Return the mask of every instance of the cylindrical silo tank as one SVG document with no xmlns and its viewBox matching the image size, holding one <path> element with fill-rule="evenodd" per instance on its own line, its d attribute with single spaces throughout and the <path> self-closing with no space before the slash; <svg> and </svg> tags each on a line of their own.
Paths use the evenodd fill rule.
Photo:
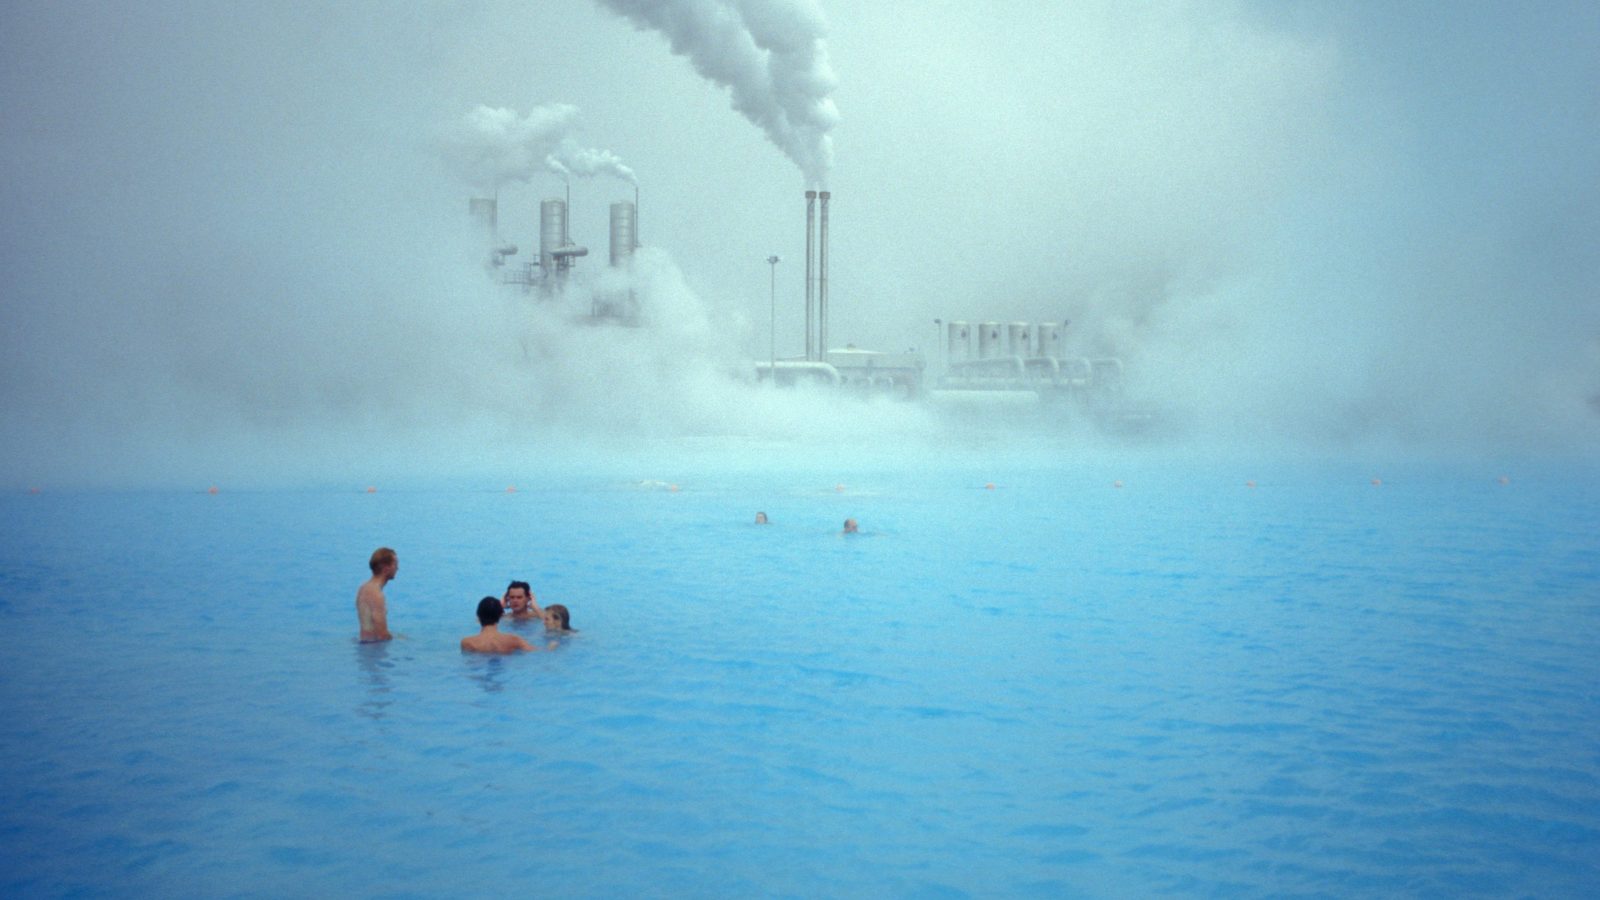
<svg viewBox="0 0 1600 900">
<path fill-rule="evenodd" d="M 1062 336 L 1063 330 L 1060 322 L 1042 322 L 1035 325 L 1037 348 L 1037 357 L 1058 358 L 1062 357 Z"/>
<path fill-rule="evenodd" d="M 566 242 L 566 219 L 567 211 L 565 201 L 558 199 L 547 199 L 541 202 L 540 235 L 540 265 L 547 276 L 556 272 L 556 262 L 554 251 Z"/>
<path fill-rule="evenodd" d="M 978 343 L 978 358 L 987 359 L 999 357 L 1002 353 L 1003 332 L 999 322 L 984 322 L 979 326 Z"/>
<path fill-rule="evenodd" d="M 1008 324 L 1008 343 L 1010 355 L 1026 358 L 1032 354 L 1032 329 L 1030 323 L 1024 322 L 1013 322 Z"/>
<path fill-rule="evenodd" d="M 971 357 L 971 329 L 969 323 L 962 321 L 950 321 L 947 326 L 948 339 L 947 344 L 947 358 L 950 363 L 964 362 Z"/>
<path fill-rule="evenodd" d="M 610 205 L 610 262 L 612 266 L 625 266 L 630 260 L 637 245 L 636 239 L 637 223 L 635 205 L 630 202 L 617 202 Z"/>
</svg>

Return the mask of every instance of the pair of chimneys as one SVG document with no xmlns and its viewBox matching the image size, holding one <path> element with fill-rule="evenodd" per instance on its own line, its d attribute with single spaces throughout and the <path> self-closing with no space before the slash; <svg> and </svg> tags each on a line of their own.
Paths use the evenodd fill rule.
<svg viewBox="0 0 1600 900">
<path fill-rule="evenodd" d="M 806 202 L 806 268 L 805 272 L 806 332 L 806 360 L 811 361 L 823 361 L 827 348 L 827 300 L 828 240 L 828 210 L 830 191 L 809 191 L 805 192 Z M 820 228 L 817 221 L 817 201 L 820 197 Z"/>
</svg>

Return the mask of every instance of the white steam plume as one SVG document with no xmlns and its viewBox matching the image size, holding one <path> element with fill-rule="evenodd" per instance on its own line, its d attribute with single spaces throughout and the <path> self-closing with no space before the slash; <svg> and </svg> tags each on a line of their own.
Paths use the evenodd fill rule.
<svg viewBox="0 0 1600 900">
<path fill-rule="evenodd" d="M 833 158 L 830 130 L 838 123 L 838 112 L 830 96 L 836 84 L 823 39 L 826 27 L 821 11 L 811 0 L 597 0 L 602 5 L 628 18 L 637 28 L 658 30 L 669 39 L 674 54 L 688 57 L 700 75 L 731 90 L 733 107 L 758 127 L 799 167 L 809 185 L 825 186 Z"/>
<path fill-rule="evenodd" d="M 489 192 L 510 181 L 527 181 L 541 171 L 553 172 L 564 177 L 607 175 L 636 184 L 634 173 L 612 152 L 583 146 L 571 134 L 577 130 L 578 108 L 565 104 L 550 104 L 534 108 L 524 117 L 511 109 L 480 106 L 465 115 L 443 139 L 443 152 L 449 162 L 473 185 Z"/>
</svg>

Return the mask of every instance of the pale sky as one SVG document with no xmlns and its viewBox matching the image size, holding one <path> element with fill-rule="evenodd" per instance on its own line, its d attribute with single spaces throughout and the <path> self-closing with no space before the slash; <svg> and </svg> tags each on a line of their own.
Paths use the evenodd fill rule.
<svg viewBox="0 0 1600 900">
<path fill-rule="evenodd" d="M 713 373 L 768 352 L 768 255 L 778 253 L 778 354 L 800 352 L 805 178 L 797 165 L 666 41 L 599 3 L 8 3 L 0 6 L 0 416 L 0 485 L 264 482 L 528 470 L 553 445 L 576 451 L 707 436 L 786 442 L 817 431 L 882 428 L 868 439 L 936 439 L 939 426 L 915 408 L 850 412 L 807 397 L 752 404 Z M 1600 302 L 1600 6 L 1587 2 L 890 3 L 745 3 L 747 15 L 824 24 L 832 103 L 831 340 L 879 350 L 932 349 L 935 319 L 1070 320 L 1077 350 L 1124 359 L 1132 391 L 1173 423 L 1169 443 L 1476 452 L 1485 456 L 1600 455 Z M 576 107 L 577 136 L 637 173 L 642 243 L 650 250 L 659 301 L 642 333 L 568 332 L 564 319 L 489 284 L 464 212 L 473 190 L 448 157 L 450 133 L 479 105 L 527 115 L 557 103 Z M 592 250 L 579 270 L 604 268 L 607 204 L 633 197 L 633 186 L 606 175 L 572 180 L 573 238 Z M 537 200 L 565 190 L 553 174 L 501 187 L 501 231 L 526 251 L 537 243 Z"/>
</svg>

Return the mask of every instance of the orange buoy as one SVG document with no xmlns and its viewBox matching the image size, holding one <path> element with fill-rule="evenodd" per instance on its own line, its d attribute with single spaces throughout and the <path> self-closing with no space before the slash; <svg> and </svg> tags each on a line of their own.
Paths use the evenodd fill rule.
<svg viewBox="0 0 1600 900">
<path fill-rule="evenodd" d="M 1503 485 L 1507 485 L 1511 482 L 1508 476 L 1502 475 L 1497 479 L 1499 484 Z"/>
<path fill-rule="evenodd" d="M 669 492 L 678 492 L 680 487 L 676 484 L 670 484 L 668 488 Z"/>
<path fill-rule="evenodd" d="M 1252 489 L 1256 487 L 1257 483 L 1253 480 L 1246 480 L 1245 486 Z"/>
<path fill-rule="evenodd" d="M 365 490 L 366 493 L 371 494 L 376 493 L 376 487 L 368 485 Z"/>
<path fill-rule="evenodd" d="M 207 488 L 207 493 L 211 495 L 215 495 L 219 493 L 218 487 L 214 485 Z"/>
<path fill-rule="evenodd" d="M 996 485 L 992 482 L 988 482 L 985 486 L 985 490 L 991 490 L 991 491 L 996 489 Z"/>
<path fill-rule="evenodd" d="M 1373 477 L 1370 483 L 1374 486 L 1381 486 L 1383 483 L 1381 478 Z"/>
<path fill-rule="evenodd" d="M 517 490 L 514 485 L 508 485 L 505 490 L 506 493 L 515 493 Z"/>
</svg>

